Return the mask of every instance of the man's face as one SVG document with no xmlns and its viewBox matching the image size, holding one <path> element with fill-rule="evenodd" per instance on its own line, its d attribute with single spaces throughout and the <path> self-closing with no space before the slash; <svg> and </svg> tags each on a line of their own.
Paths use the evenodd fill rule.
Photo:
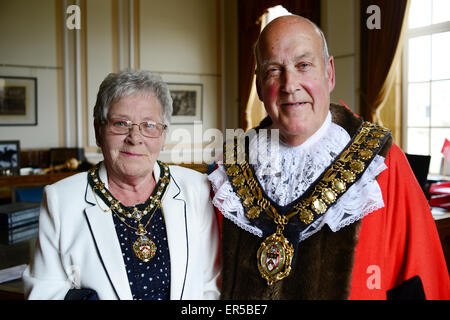
<svg viewBox="0 0 450 320">
<path fill-rule="evenodd" d="M 260 62 L 257 73 L 257 88 L 259 97 L 263 102 L 267 111 L 273 122 L 273 128 L 280 130 L 280 135 L 283 141 L 290 145 L 298 145 L 302 143 L 317 131 L 323 123 L 328 113 L 330 100 L 329 96 L 334 87 L 334 70 L 333 59 L 329 58 L 326 67 L 322 51 L 322 41 L 320 36 L 309 22 L 298 17 L 282 17 L 288 19 L 281 19 L 269 26 L 261 36 L 258 53 Z"/>
</svg>

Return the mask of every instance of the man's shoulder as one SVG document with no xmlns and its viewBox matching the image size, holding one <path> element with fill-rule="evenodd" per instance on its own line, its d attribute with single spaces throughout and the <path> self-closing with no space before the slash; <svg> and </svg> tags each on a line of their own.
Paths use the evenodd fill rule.
<svg viewBox="0 0 450 320">
<path fill-rule="evenodd" d="M 330 110 L 332 117 L 332 122 L 342 127 L 348 132 L 350 136 L 354 135 L 363 122 L 363 120 L 350 109 L 345 106 L 331 103 L 330 106 Z"/>
</svg>

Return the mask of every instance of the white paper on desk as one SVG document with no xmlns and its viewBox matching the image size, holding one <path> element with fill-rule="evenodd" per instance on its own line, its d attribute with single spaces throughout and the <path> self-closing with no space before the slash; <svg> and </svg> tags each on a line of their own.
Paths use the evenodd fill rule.
<svg viewBox="0 0 450 320">
<path fill-rule="evenodd" d="M 450 194 L 450 187 L 443 187 L 439 188 L 440 187 L 436 188 L 435 187 L 434 192 L 444 194 Z"/>
<path fill-rule="evenodd" d="M 26 264 L 16 266 L 0 270 L 0 283 L 2 283 L 14 280 L 19 279 L 21 278 L 24 271 L 27 266 Z"/>
<path fill-rule="evenodd" d="M 433 215 L 442 215 L 448 212 L 449 211 L 445 209 L 440 207 L 431 207 L 432 216 Z"/>
</svg>

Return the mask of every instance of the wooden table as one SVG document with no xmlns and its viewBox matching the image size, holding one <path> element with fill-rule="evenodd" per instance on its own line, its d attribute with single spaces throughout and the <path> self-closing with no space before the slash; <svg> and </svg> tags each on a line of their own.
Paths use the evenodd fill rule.
<svg viewBox="0 0 450 320">
<path fill-rule="evenodd" d="M 30 175 L 8 176 L 0 176 L 0 186 L 8 186 L 13 188 L 16 187 L 39 186 L 43 186 L 46 185 L 51 184 L 74 174 L 79 173 L 75 171 L 71 171 L 69 172 L 62 172 L 52 173 L 40 175 Z"/>
<path fill-rule="evenodd" d="M 10 199 L 14 200 L 14 189 L 21 188 L 43 186 L 54 183 L 60 180 L 77 173 L 79 173 L 75 171 L 68 172 L 64 172 L 50 173 L 42 175 L 29 175 L 7 176 L 0 176 L 0 199 Z"/>
</svg>

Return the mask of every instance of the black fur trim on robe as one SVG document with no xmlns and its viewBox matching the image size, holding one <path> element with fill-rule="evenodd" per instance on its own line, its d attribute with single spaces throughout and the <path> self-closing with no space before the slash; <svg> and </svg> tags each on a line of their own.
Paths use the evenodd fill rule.
<svg viewBox="0 0 450 320">
<path fill-rule="evenodd" d="M 300 243 L 296 249 L 296 259 L 288 277 L 269 286 L 259 273 L 257 266 L 257 250 L 264 239 L 254 235 L 240 228 L 225 217 L 222 222 L 222 263 L 223 261 L 221 299 L 238 299 L 242 300 L 257 299 L 267 300 L 286 299 L 308 300 L 313 299 L 347 299 L 350 293 L 355 249 L 358 239 L 358 234 L 361 220 L 341 229 L 337 232 L 333 232 L 325 225 L 321 230 Z M 363 120 L 354 116 L 351 111 L 342 106 L 336 105 L 331 105 L 332 121 L 345 129 L 350 136 L 354 135 L 361 124 Z M 379 154 L 385 157 L 392 143 L 391 137 Z M 264 128 L 271 124 L 270 118 L 265 118 L 257 128 Z"/>
</svg>

